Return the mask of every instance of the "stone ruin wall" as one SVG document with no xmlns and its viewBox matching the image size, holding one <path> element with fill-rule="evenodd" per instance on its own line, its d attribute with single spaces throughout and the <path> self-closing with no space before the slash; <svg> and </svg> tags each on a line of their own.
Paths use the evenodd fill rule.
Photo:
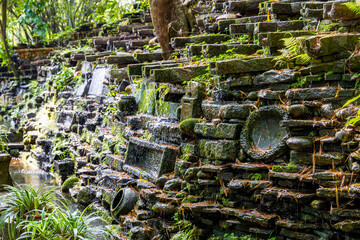
<svg viewBox="0 0 360 240">
<path fill-rule="evenodd" d="M 84 205 L 97 202 L 93 208 L 103 211 L 110 210 L 115 193 L 121 188 L 130 187 L 136 190 L 138 197 L 137 205 L 131 212 L 118 218 L 124 232 L 131 232 L 130 239 L 167 239 L 176 229 L 172 217 L 178 213 L 201 229 L 203 237 L 211 235 L 211 231 L 248 234 L 266 239 L 273 235 L 278 239 L 357 239 L 360 231 L 359 186 L 358 182 L 359 160 L 359 127 L 355 124 L 344 124 L 358 113 L 357 100 L 343 108 L 347 101 L 359 95 L 357 88 L 360 66 L 358 25 L 360 17 L 343 6 L 342 1 L 281 1 L 275 2 L 219 0 L 196 5 L 198 24 L 203 31 L 220 34 L 173 38 L 171 45 L 182 57 L 176 60 L 164 61 L 160 53 L 139 53 L 111 56 L 105 51 L 110 47 L 122 47 L 131 52 L 136 49 L 143 49 L 147 40 L 153 37 L 152 27 L 148 27 L 149 15 L 144 13 L 128 16 L 131 25 L 105 29 L 106 37 L 94 38 L 97 29 L 79 29 L 70 45 L 90 38 L 97 52 L 90 54 L 74 53 L 64 56 L 65 61 L 74 66 L 88 62 L 109 67 L 109 75 L 101 85 L 100 94 L 89 94 L 93 82 L 87 82 L 80 92 L 70 87 L 59 93 L 49 89 L 33 107 L 44 107 L 57 115 L 58 131 L 46 131 L 32 121 L 34 115 L 28 114 L 29 121 L 24 127 L 24 146 L 36 145 L 42 148 L 30 153 L 44 170 L 52 168 L 65 180 L 74 170 L 81 179 L 81 186 L 70 190 L 72 196 Z M 309 54 L 312 64 L 304 64 L 298 59 L 289 62 L 289 68 L 275 66 L 274 56 L 284 47 L 283 38 L 295 37 L 300 52 Z M 55 136 L 68 139 L 72 159 L 51 159 L 50 154 Z M 38 70 L 38 81 L 42 82 L 59 70 L 47 58 L 31 62 Z M 190 61 L 193 56 L 208 58 L 228 53 L 244 54 L 251 57 L 214 61 L 200 64 Z M 211 88 L 200 82 L 192 82 L 183 89 L 182 82 L 210 73 L 216 78 Z M 119 92 L 129 92 L 113 98 L 106 97 L 106 84 L 118 82 Z M 245 33 L 251 38 L 243 43 L 220 43 Z M 123 132 L 124 141 L 115 152 L 114 139 L 118 132 Z M 18 85 L 3 92 L 13 101 L 18 94 Z M 48 100 L 56 94 L 58 105 L 51 105 Z M 110 106 L 115 106 L 116 111 L 109 116 L 105 111 Z M 270 54 L 265 57 L 258 51 L 265 48 Z M 138 79 L 144 79 L 141 87 L 133 84 Z M 132 39 L 133 32 L 141 39 Z M 167 94 L 162 96 L 162 89 L 167 89 Z"/>
</svg>

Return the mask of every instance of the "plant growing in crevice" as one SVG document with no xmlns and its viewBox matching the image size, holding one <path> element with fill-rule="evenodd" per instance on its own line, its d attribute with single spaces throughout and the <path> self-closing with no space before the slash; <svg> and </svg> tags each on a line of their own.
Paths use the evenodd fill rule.
<svg viewBox="0 0 360 240">
<path fill-rule="evenodd" d="M 286 66 L 288 70 L 289 68 L 290 70 L 290 63 L 296 60 L 297 59 L 299 59 L 301 64 L 307 64 L 312 59 L 306 53 L 302 54 L 300 54 L 297 42 L 296 43 L 296 38 L 292 37 L 290 33 L 291 37 L 282 39 L 284 42 L 285 48 L 278 50 L 281 54 L 273 59 L 274 62 L 275 60 L 275 66 L 280 66 L 278 67 Z"/>
</svg>

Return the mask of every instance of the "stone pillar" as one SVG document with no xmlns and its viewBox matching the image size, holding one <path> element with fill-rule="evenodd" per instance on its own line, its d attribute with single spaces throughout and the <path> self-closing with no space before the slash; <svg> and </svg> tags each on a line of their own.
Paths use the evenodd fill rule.
<svg viewBox="0 0 360 240">
<path fill-rule="evenodd" d="M 13 182 L 10 175 L 9 170 L 10 163 L 12 158 L 11 155 L 7 154 L 0 154 L 0 191 L 4 190 L 4 185 L 12 185 L 13 183 Z"/>
</svg>

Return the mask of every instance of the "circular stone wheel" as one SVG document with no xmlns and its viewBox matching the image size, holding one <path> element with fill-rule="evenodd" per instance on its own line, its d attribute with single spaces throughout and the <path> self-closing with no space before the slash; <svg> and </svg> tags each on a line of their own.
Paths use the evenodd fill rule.
<svg viewBox="0 0 360 240">
<path fill-rule="evenodd" d="M 288 118 L 287 112 L 279 106 L 266 106 L 255 111 L 250 114 L 242 131 L 240 139 L 241 146 L 243 149 L 252 159 L 268 161 L 273 160 L 281 156 L 286 151 L 286 141 L 289 137 L 289 130 L 280 126 L 280 121 L 289 119 Z"/>
<path fill-rule="evenodd" d="M 137 193 L 133 190 L 129 188 L 123 188 L 118 192 L 117 192 L 112 201 L 111 206 L 111 213 L 114 218 L 118 218 L 116 217 L 120 215 L 125 215 L 131 211 L 134 207 L 137 201 Z"/>
</svg>

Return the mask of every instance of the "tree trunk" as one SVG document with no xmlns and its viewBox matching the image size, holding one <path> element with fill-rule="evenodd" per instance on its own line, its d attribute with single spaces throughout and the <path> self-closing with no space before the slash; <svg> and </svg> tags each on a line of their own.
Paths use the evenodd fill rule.
<svg viewBox="0 0 360 240">
<path fill-rule="evenodd" d="M 149 0 L 150 11 L 156 35 L 162 49 L 164 56 L 166 59 L 170 57 L 173 50 L 170 45 L 171 37 L 180 36 L 185 36 L 191 33 L 193 24 L 192 20 L 189 21 L 190 12 L 188 10 L 187 6 L 185 6 L 183 0 Z"/>
<path fill-rule="evenodd" d="M 3 43 L 4 49 L 8 63 L 8 65 L 11 69 L 12 70 L 15 77 L 18 77 L 18 73 L 14 64 L 11 58 L 11 56 L 9 50 L 9 46 L 8 46 L 6 30 L 7 26 L 7 0 L 2 0 L 1 5 L 1 12 L 2 18 L 0 22 L 1 39 Z"/>
</svg>

